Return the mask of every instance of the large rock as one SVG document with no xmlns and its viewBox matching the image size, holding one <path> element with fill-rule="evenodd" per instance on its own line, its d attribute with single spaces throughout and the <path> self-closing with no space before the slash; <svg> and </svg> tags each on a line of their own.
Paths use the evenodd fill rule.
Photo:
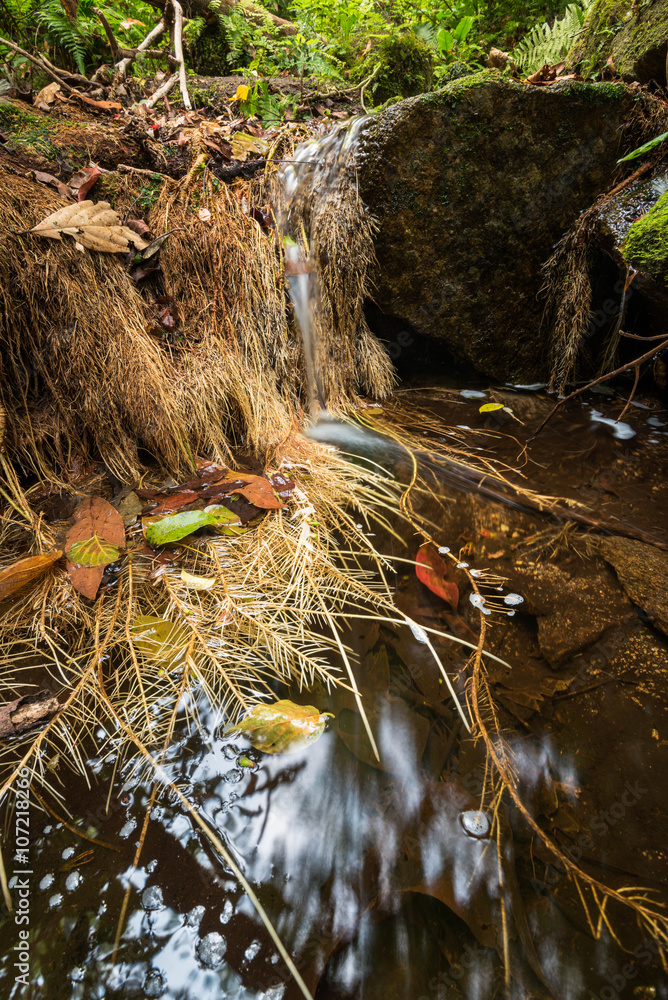
<svg viewBox="0 0 668 1000">
<path fill-rule="evenodd" d="M 668 553 L 642 542 L 621 537 L 613 536 L 598 539 L 596 547 L 603 556 L 614 568 L 622 586 L 632 601 L 646 612 L 654 625 L 668 636 Z"/>
<path fill-rule="evenodd" d="M 380 113 L 363 129 L 358 156 L 360 195 L 379 221 L 374 301 L 385 317 L 373 321 L 380 336 L 393 326 L 388 317 L 443 345 L 446 350 L 492 377 L 527 382 L 544 380 L 547 373 L 547 356 L 541 336 L 541 265 L 550 257 L 555 243 L 597 196 L 612 186 L 617 157 L 637 143 L 637 133 L 625 129 L 640 98 L 623 85 L 571 83 L 542 88 L 504 79 L 497 71 L 486 71 L 449 84 L 438 92 L 403 101 Z"/>
<path fill-rule="evenodd" d="M 584 26 L 567 58 L 567 62 L 586 76 L 601 71 L 611 57 L 615 69 L 626 82 L 637 81 L 644 84 L 655 83 L 666 85 L 668 34 L 668 0 L 646 0 L 638 5 L 630 5 L 628 0 L 595 0 L 589 10 Z"/>
</svg>

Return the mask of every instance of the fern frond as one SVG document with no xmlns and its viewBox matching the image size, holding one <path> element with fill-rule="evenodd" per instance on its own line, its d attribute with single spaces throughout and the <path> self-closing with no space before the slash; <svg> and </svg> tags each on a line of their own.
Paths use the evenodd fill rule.
<svg viewBox="0 0 668 1000">
<path fill-rule="evenodd" d="M 73 59 L 80 73 L 85 75 L 85 57 L 89 47 L 87 40 L 78 23 L 69 19 L 63 10 L 59 0 L 48 0 L 36 13 L 36 18 L 39 24 L 45 29 L 48 41 L 66 50 Z"/>
<path fill-rule="evenodd" d="M 581 0 L 566 7 L 563 17 L 552 24 L 545 23 L 534 26 L 531 32 L 520 41 L 513 51 L 514 60 L 521 70 L 527 73 L 534 72 L 544 65 L 559 62 L 570 48 L 577 33 L 582 29 L 587 12 L 593 0 Z"/>
</svg>

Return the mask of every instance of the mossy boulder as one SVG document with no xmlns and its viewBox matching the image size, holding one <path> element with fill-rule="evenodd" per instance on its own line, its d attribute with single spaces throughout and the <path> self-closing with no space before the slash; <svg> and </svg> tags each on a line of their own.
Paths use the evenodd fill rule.
<svg viewBox="0 0 668 1000">
<path fill-rule="evenodd" d="M 640 268 L 654 279 L 668 284 L 668 192 L 666 191 L 646 214 L 633 223 L 627 234 L 622 247 L 625 259 L 631 264 Z"/>
<path fill-rule="evenodd" d="M 373 324 L 380 337 L 406 329 L 427 339 L 414 338 L 413 354 L 437 348 L 495 378 L 528 382 L 544 380 L 548 362 L 541 329 L 543 305 L 539 295 L 543 281 L 541 269 L 557 242 L 584 210 L 614 183 L 617 157 L 637 144 L 635 132 L 624 132 L 639 97 L 623 85 L 570 83 L 542 89 L 503 78 L 497 71 L 485 71 L 449 84 L 440 91 L 396 104 L 371 119 L 362 133 L 358 158 L 360 195 L 378 221 Z"/>
<path fill-rule="evenodd" d="M 662 85 L 666 85 L 666 65 L 668 45 L 668 0 L 645 0 L 634 6 L 626 0 L 595 0 L 588 14 L 582 31 L 567 58 L 569 64 L 580 69 L 583 75 L 593 75 L 601 71 L 610 57 L 617 72 L 627 82 L 638 81 L 644 85 L 653 81 Z"/>
</svg>

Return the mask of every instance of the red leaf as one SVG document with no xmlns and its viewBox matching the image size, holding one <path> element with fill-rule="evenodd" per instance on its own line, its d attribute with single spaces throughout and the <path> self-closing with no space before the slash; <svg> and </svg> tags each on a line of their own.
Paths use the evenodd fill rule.
<svg viewBox="0 0 668 1000">
<path fill-rule="evenodd" d="M 86 199 L 88 193 L 101 175 L 101 171 L 97 165 L 93 164 L 91 166 L 83 168 L 72 176 L 69 186 L 71 193 L 80 202 Z"/>
<path fill-rule="evenodd" d="M 427 545 L 419 548 L 416 559 L 416 574 L 419 580 L 434 593 L 456 610 L 459 600 L 459 590 L 456 582 L 450 578 L 452 571 L 450 567 L 441 557 L 432 545 Z"/>
</svg>

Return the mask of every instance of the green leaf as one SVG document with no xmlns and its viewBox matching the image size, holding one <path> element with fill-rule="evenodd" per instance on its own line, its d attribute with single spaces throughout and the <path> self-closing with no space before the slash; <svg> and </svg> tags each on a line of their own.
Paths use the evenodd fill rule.
<svg viewBox="0 0 668 1000">
<path fill-rule="evenodd" d="M 221 505 L 212 505 L 202 510 L 183 511 L 154 518 L 144 518 L 144 532 L 146 539 L 150 544 L 157 545 L 171 544 L 182 539 L 202 527 L 211 526 L 240 529 L 241 525 L 240 519 L 228 509 Z"/>
<path fill-rule="evenodd" d="M 633 160 L 643 155 L 662 143 L 668 138 L 668 132 L 665 132 L 649 141 L 617 161 L 617 163 L 621 163 Z"/>
<path fill-rule="evenodd" d="M 287 700 L 280 700 L 271 705 L 261 704 L 254 706 L 243 720 L 236 725 L 226 727 L 225 733 L 243 733 L 247 735 L 253 747 L 264 752 L 274 754 L 294 753 L 317 741 L 324 731 L 327 717 L 334 717 L 329 713 L 320 713 L 316 707 L 299 705 Z"/>
<path fill-rule="evenodd" d="M 134 645 L 145 658 L 165 670 L 169 670 L 178 665 L 183 661 L 190 639 L 188 632 L 183 626 L 157 616 L 138 616 L 130 630 Z"/>
<path fill-rule="evenodd" d="M 479 411 L 481 413 L 491 412 L 501 410 L 507 408 L 501 403 L 487 403 L 480 406 Z"/>
<path fill-rule="evenodd" d="M 437 37 L 437 41 L 439 48 L 442 52 L 450 51 L 455 46 L 455 38 L 447 29 L 441 28 L 438 33 Z"/>
<path fill-rule="evenodd" d="M 466 16 L 461 19 L 454 32 L 454 37 L 457 42 L 463 42 L 471 30 L 474 21 L 474 17 Z"/>
<path fill-rule="evenodd" d="M 103 566 L 116 561 L 119 557 L 119 548 L 94 534 L 91 538 L 76 542 L 70 547 L 66 554 L 70 562 L 76 565 L 87 567 Z"/>
</svg>

